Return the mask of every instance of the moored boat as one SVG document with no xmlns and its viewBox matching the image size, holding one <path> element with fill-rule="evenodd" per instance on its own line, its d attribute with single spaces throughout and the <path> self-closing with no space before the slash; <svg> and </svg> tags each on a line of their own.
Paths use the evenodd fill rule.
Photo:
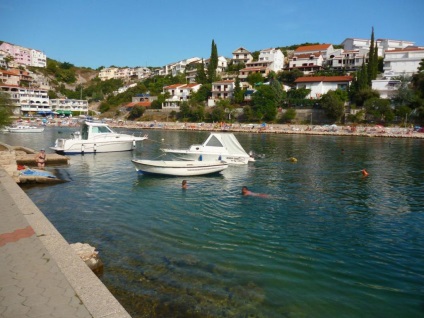
<svg viewBox="0 0 424 318">
<path fill-rule="evenodd" d="M 236 138 L 233 133 L 211 133 L 204 143 L 200 145 L 192 145 L 187 149 L 161 149 L 164 153 L 171 154 L 177 160 L 195 160 L 210 161 L 223 160 L 230 164 L 246 164 L 255 159 L 247 153 Z"/>
<path fill-rule="evenodd" d="M 115 133 L 106 123 L 86 121 L 81 126 L 81 131 L 73 133 L 70 138 L 66 139 L 62 138 L 56 139 L 55 144 L 51 149 L 60 154 L 73 154 L 96 153 L 128 151 L 133 150 L 136 146 L 137 142 L 148 139 L 147 135 L 141 136 L 136 136 L 127 134 Z"/>
<path fill-rule="evenodd" d="M 132 162 L 137 170 L 135 171 L 145 174 L 167 175 L 170 176 L 195 176 L 211 174 L 220 172 L 228 168 L 228 163 L 224 161 L 175 161 L 153 160 L 139 160 L 133 159 Z"/>
<path fill-rule="evenodd" d="M 16 126 L 12 126 L 7 128 L 8 131 L 12 133 L 39 133 L 44 131 L 44 127 L 34 126 L 22 125 L 18 125 Z"/>
</svg>

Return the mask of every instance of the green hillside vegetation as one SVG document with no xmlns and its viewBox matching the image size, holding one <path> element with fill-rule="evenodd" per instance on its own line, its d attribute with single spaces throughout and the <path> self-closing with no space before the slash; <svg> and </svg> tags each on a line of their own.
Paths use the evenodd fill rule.
<svg viewBox="0 0 424 318">
<path fill-rule="evenodd" d="M 398 94 L 390 103 L 386 100 L 381 100 L 378 92 L 371 90 L 371 82 L 382 69 L 382 59 L 377 56 L 375 49 L 371 47 L 369 51 L 374 52 L 368 64 L 364 64 L 360 70 L 353 74 L 354 80 L 349 90 L 344 92 L 338 91 L 323 95 L 321 100 L 306 100 L 309 90 L 304 89 L 295 89 L 295 80 L 304 74 L 297 70 L 272 73 L 265 79 L 252 76 L 247 80 L 257 91 L 250 102 L 243 102 L 244 91 L 237 91 L 236 99 L 219 101 L 213 111 L 204 106 L 211 93 L 211 81 L 220 80 L 219 74 L 198 67 L 196 81 L 203 85 L 199 92 L 193 94 L 190 99 L 181 106 L 180 113 L 171 115 L 175 120 L 194 121 L 220 121 L 228 119 L 250 122 L 261 121 L 276 121 L 276 109 L 290 110 L 288 114 L 279 118 L 281 122 L 290 122 L 295 114 L 295 108 L 314 108 L 323 109 L 329 118 L 337 122 L 347 121 L 353 123 L 370 121 L 387 124 L 409 120 L 418 123 L 424 124 L 424 61 L 420 66 L 419 71 L 412 79 L 400 78 L 402 86 Z M 124 93 L 116 94 L 118 89 L 130 84 L 119 79 L 101 81 L 98 76 L 100 68 L 96 70 L 84 67 L 78 67 L 68 62 L 59 62 L 52 59 L 48 59 L 46 68 L 29 67 L 31 71 L 44 74 L 50 79 L 52 90 L 48 92 L 50 98 L 66 97 L 73 99 L 87 99 L 90 103 L 95 102 L 99 104 L 98 110 L 105 116 L 112 117 L 126 115 L 121 113 L 122 106 L 131 102 L 135 95 L 148 93 L 159 98 L 151 104 L 151 109 L 160 108 L 167 96 L 162 93 L 164 86 L 179 83 L 186 83 L 186 73 L 175 76 L 154 76 L 141 82 L 136 82 L 136 86 L 128 89 Z M 360 108 L 364 110 L 344 119 L 344 102 L 348 102 L 351 108 Z M 319 76 L 346 75 L 345 70 L 335 71 L 329 69 L 325 69 L 313 75 Z M 292 51 L 301 46 L 316 45 L 321 43 L 303 43 L 279 48 L 287 57 L 287 51 Z M 218 54 L 218 48 L 212 40 L 211 60 L 216 61 Z M 144 109 L 134 109 L 130 115 L 133 119 L 142 116 Z M 288 93 L 275 90 L 282 84 L 292 87 Z M 235 108 L 244 108 L 244 115 L 238 118 L 234 117 Z M 236 73 L 242 66 L 229 64 L 229 70 Z M 271 82 L 275 88 L 259 86 L 264 82 Z M 259 50 L 251 54 L 257 59 Z M 337 49 L 341 45 L 332 45 Z"/>
</svg>

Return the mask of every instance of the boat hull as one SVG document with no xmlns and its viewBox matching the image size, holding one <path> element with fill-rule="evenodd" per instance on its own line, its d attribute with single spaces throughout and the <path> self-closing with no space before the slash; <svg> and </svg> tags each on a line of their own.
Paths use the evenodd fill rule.
<svg viewBox="0 0 424 318">
<path fill-rule="evenodd" d="M 212 161 L 208 162 L 194 161 L 169 161 L 147 160 L 132 160 L 137 172 L 145 174 L 161 175 L 172 176 L 195 176 L 211 174 L 217 173 L 222 171 L 228 168 L 228 163 L 221 161 Z"/>
<path fill-rule="evenodd" d="M 94 153 L 117 152 L 130 151 L 136 148 L 136 140 L 130 140 L 102 141 L 94 141 L 70 140 L 65 140 L 58 140 L 55 147 L 49 147 L 53 150 L 58 153 L 65 154 L 71 154 Z"/>
<path fill-rule="evenodd" d="M 194 152 L 187 150 L 161 149 L 166 153 L 172 155 L 175 160 L 192 161 L 199 161 L 197 160 L 208 161 L 221 160 L 233 165 L 242 165 L 246 164 L 250 161 L 253 161 L 253 158 L 246 156 L 241 156 L 224 154 L 214 153 Z"/>
<path fill-rule="evenodd" d="M 9 127 L 7 130 L 11 133 L 40 133 L 44 131 L 44 127 L 30 127 L 32 128 L 26 127 Z"/>
</svg>

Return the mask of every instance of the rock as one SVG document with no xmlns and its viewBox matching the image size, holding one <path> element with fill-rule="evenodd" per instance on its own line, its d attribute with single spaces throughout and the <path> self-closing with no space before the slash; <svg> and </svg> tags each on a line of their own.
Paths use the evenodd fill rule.
<svg viewBox="0 0 424 318">
<path fill-rule="evenodd" d="M 100 276 L 103 272 L 103 267 L 104 267 L 103 263 L 100 258 L 99 259 L 98 253 L 95 249 L 95 247 L 93 247 L 86 243 L 81 243 L 77 242 L 79 243 L 70 244 L 71 248 L 73 248 L 76 253 L 87 265 L 96 275 Z"/>
</svg>

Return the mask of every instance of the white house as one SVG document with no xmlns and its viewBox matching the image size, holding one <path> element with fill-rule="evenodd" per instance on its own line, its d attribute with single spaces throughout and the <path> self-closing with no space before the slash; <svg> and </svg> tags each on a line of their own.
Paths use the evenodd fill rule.
<svg viewBox="0 0 424 318">
<path fill-rule="evenodd" d="M 193 93 L 198 91 L 202 85 L 197 83 L 192 83 L 188 84 L 175 84 L 163 87 L 163 94 L 167 93 L 171 96 L 166 99 L 162 105 L 162 109 L 164 110 L 173 111 L 171 110 L 179 111 L 181 103 L 189 100 L 192 94 Z"/>
<path fill-rule="evenodd" d="M 414 46 L 415 44 L 414 42 L 402 40 L 382 39 L 378 39 L 374 41 L 378 49 L 378 56 L 383 57 L 385 51 L 405 48 L 409 46 Z M 342 43 L 344 50 L 350 51 L 355 50 L 364 49 L 369 50 L 371 43 L 371 39 L 351 38 L 346 38 Z"/>
<path fill-rule="evenodd" d="M 324 60 L 325 60 L 334 52 L 334 48 L 332 44 L 319 44 L 317 45 L 313 45 L 301 46 L 297 48 L 294 52 L 294 56 L 319 53 L 321 54 Z"/>
<path fill-rule="evenodd" d="M 222 81 L 217 81 L 212 83 L 212 95 L 210 99 L 208 101 L 208 106 L 215 106 L 216 104 L 216 100 L 225 99 L 230 99 L 233 97 L 234 93 L 235 82 L 231 80 L 220 80 Z"/>
<path fill-rule="evenodd" d="M 284 55 L 283 53 L 280 49 L 270 48 L 268 49 L 261 50 L 258 59 L 259 62 L 265 62 L 269 63 L 267 67 L 272 71 L 276 72 L 276 73 L 284 69 Z"/>
<path fill-rule="evenodd" d="M 249 51 L 242 47 L 239 48 L 232 52 L 232 58 L 231 60 L 233 64 L 241 64 L 241 63 L 245 64 L 253 60 L 253 57 Z"/>
<path fill-rule="evenodd" d="M 305 74 L 309 74 L 323 69 L 324 60 L 323 55 L 319 52 L 313 52 L 315 53 L 310 53 L 298 54 L 294 55 L 289 61 L 289 70 L 297 69 L 301 71 Z"/>
<path fill-rule="evenodd" d="M 373 80 L 372 81 L 372 89 L 378 91 L 380 95 L 380 98 L 386 99 L 390 99 L 397 95 L 398 89 L 399 89 L 401 85 L 401 81 L 388 78 L 389 79 Z"/>
<path fill-rule="evenodd" d="M 348 50 L 338 49 L 333 52 L 325 64 L 334 69 L 358 70 L 362 65 L 363 63 L 367 64 L 369 59 L 368 54 L 369 50 L 367 49 Z"/>
<path fill-rule="evenodd" d="M 384 71 L 384 76 L 388 77 L 399 76 L 411 76 L 418 72 L 419 64 L 424 57 L 424 48 L 410 47 L 405 48 L 397 50 L 390 50 L 385 52 L 383 69 Z"/>
<path fill-rule="evenodd" d="M 217 74 L 219 74 L 225 71 L 228 65 L 228 63 L 227 59 L 223 56 L 219 56 L 216 70 Z M 209 69 L 208 68 L 210 62 L 210 59 L 206 59 L 205 61 L 204 59 L 205 69 Z"/>
<path fill-rule="evenodd" d="M 100 70 L 98 77 L 103 81 L 115 78 L 118 70 L 118 68 L 114 67 L 110 67 L 108 68 L 104 68 Z"/>
<path fill-rule="evenodd" d="M 41 67 L 45 68 L 47 65 L 47 59 L 46 55 L 42 52 L 38 50 L 32 49 L 30 49 L 31 61 L 31 66 L 40 67 Z"/>
<path fill-rule="evenodd" d="M 193 57 L 191 58 L 190 58 L 173 63 L 165 65 L 158 73 L 158 75 L 170 75 L 175 76 L 180 73 L 184 73 L 186 66 L 192 63 L 197 61 L 197 62 L 202 60 L 201 58 L 197 57 Z"/>
<path fill-rule="evenodd" d="M 305 98 L 312 99 L 321 99 L 322 95 L 327 93 L 331 90 L 335 90 L 339 89 L 346 90 L 352 82 L 353 78 L 352 76 L 319 76 L 315 77 L 300 77 L 295 80 L 296 89 L 303 88 L 312 90 Z"/>
</svg>

